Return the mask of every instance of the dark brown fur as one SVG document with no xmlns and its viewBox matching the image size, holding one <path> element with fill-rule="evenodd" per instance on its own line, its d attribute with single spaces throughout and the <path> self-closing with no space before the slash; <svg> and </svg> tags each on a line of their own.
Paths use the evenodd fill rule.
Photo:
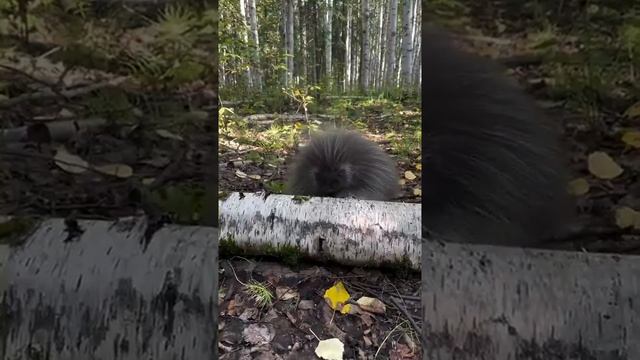
<svg viewBox="0 0 640 360">
<path fill-rule="evenodd" d="M 295 158 L 290 168 L 286 192 L 290 194 L 326 197 L 350 197 L 368 200 L 390 200 L 398 195 L 399 190 L 397 169 L 393 160 L 378 146 L 355 132 L 337 129 L 314 135 L 308 145 L 302 148 Z"/>
<path fill-rule="evenodd" d="M 423 34 L 423 46 L 424 146 L 423 224 L 433 237 L 449 241 L 509 245 L 537 245 L 544 241 L 564 234 L 571 218 L 573 207 L 566 190 L 567 174 L 556 129 L 538 108 L 533 100 L 520 89 L 515 81 L 505 76 L 502 69 L 493 62 L 458 50 L 445 35 L 427 26 Z"/>
</svg>

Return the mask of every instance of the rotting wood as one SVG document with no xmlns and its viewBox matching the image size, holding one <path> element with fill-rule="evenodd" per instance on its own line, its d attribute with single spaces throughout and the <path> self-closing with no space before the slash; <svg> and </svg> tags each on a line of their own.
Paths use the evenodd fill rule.
<svg viewBox="0 0 640 360">
<path fill-rule="evenodd" d="M 0 309 L 8 312 L 7 331 L 0 340 L 4 345 L 3 359 L 45 358 L 50 359 L 212 359 L 215 355 L 217 325 L 217 229 L 204 227 L 166 226 L 157 231 L 148 242 L 144 241 L 146 221 L 140 217 L 113 222 L 103 221 L 78 221 L 84 232 L 78 238 L 65 242 L 68 236 L 63 219 L 46 220 L 38 225 L 22 246 L 11 248 L 4 274 L 8 284 Z"/>
<path fill-rule="evenodd" d="M 640 257 L 558 251 L 551 251 L 462 244 L 446 244 L 429 241 L 424 244 L 422 283 L 423 305 L 424 360 L 488 360 L 501 359 L 524 360 L 543 359 L 566 360 L 640 360 L 640 308 L 637 304 L 640 297 Z"/>
<path fill-rule="evenodd" d="M 255 255 L 266 255 L 268 249 L 292 247 L 298 250 L 302 255 L 319 260 L 330 260 L 347 265 L 369 266 L 390 265 L 405 265 L 415 270 L 420 270 L 421 232 L 421 205 L 417 204 L 329 198 L 310 198 L 300 201 L 295 201 L 293 196 L 285 195 L 270 195 L 265 198 L 262 194 L 252 193 L 233 193 L 220 203 L 220 241 L 230 240 L 235 246 Z"/>
</svg>

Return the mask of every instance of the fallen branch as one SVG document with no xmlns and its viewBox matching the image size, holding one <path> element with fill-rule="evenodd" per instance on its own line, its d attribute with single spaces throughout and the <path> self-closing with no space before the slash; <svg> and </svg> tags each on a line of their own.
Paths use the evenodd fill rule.
<svg viewBox="0 0 640 360">
<path fill-rule="evenodd" d="M 318 260 L 329 259 L 342 264 L 364 266 L 397 265 L 404 264 L 415 270 L 420 270 L 421 232 L 421 205 L 417 204 L 328 198 L 312 198 L 298 203 L 289 195 L 269 195 L 266 199 L 260 194 L 244 193 L 232 193 L 227 199 L 220 201 L 220 239 L 230 241 L 248 253 L 256 255 L 271 254 L 273 249 L 292 248 L 304 255 Z"/>
<path fill-rule="evenodd" d="M 129 77 L 119 77 L 98 83 L 85 86 L 75 89 L 59 91 L 59 92 L 49 89 L 33 93 L 24 94 L 8 99 L 0 100 L 0 108 L 8 108 L 24 102 L 37 100 L 50 99 L 62 96 L 67 99 L 69 99 L 89 93 L 110 86 L 116 86 L 124 82 Z"/>
<path fill-rule="evenodd" d="M 294 122 L 299 121 L 306 121 L 305 114 L 255 114 L 244 117 L 244 121 L 250 122 L 257 125 L 269 125 L 278 121 Z M 316 114 L 309 114 L 308 117 L 310 119 L 333 119 L 334 117 L 330 115 Z"/>
</svg>

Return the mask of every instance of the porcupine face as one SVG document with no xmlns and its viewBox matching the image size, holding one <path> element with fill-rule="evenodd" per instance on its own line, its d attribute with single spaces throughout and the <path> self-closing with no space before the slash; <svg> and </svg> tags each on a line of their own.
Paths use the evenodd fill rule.
<svg viewBox="0 0 640 360">
<path fill-rule="evenodd" d="M 367 140 L 355 132 L 340 130 L 335 130 L 318 134 L 312 138 L 311 142 L 296 156 L 290 171 L 287 192 L 292 194 L 328 197 L 351 197 L 360 199 L 379 200 L 386 200 L 394 197 L 397 189 L 397 177 L 395 165 L 391 158 L 375 144 Z"/>
<path fill-rule="evenodd" d="M 316 192 L 319 196 L 330 197 L 334 197 L 338 196 L 352 185 L 350 172 L 348 171 L 349 165 L 342 163 L 329 163 L 327 164 L 322 164 L 321 166 L 312 168 L 313 177 L 315 180 L 316 188 Z"/>
</svg>

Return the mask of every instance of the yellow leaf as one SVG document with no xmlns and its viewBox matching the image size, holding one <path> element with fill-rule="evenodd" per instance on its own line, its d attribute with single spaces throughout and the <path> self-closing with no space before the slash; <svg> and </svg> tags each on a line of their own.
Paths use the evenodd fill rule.
<svg viewBox="0 0 640 360">
<path fill-rule="evenodd" d="M 417 169 L 415 170 L 421 171 L 422 169 L 422 165 L 423 164 L 419 163 L 417 164 L 416 164 L 415 168 Z"/>
<path fill-rule="evenodd" d="M 335 338 L 330 338 L 332 339 L 321 340 L 315 350 L 315 354 L 322 359 L 329 360 L 342 360 L 344 352 L 344 345 L 339 339 Z"/>
<path fill-rule="evenodd" d="M 622 136 L 622 141 L 627 145 L 636 148 L 640 148 L 640 131 L 634 130 L 629 130 L 631 131 L 626 131 Z"/>
<path fill-rule="evenodd" d="M 623 173 L 623 169 L 607 154 L 603 152 L 594 152 L 588 156 L 588 166 L 590 173 L 598 178 L 608 180 L 613 179 L 617 177 Z"/>
<path fill-rule="evenodd" d="M 413 172 L 409 171 L 405 171 L 404 176 L 407 180 L 412 180 L 416 179 L 416 176 Z"/>
<path fill-rule="evenodd" d="M 623 229 L 628 228 L 640 223 L 640 213 L 632 208 L 624 206 L 616 209 L 615 212 L 615 220 L 618 227 Z"/>
<path fill-rule="evenodd" d="M 341 281 L 338 281 L 335 285 L 325 291 L 324 297 L 330 307 L 334 310 L 340 310 L 344 314 L 349 313 L 351 305 L 346 303 L 350 298 L 349 294 Z"/>
<path fill-rule="evenodd" d="M 590 186 L 587 180 L 583 178 L 579 178 L 575 179 L 569 183 L 569 193 L 575 196 L 580 196 L 584 195 L 588 193 L 590 189 Z"/>
<path fill-rule="evenodd" d="M 419 188 L 414 188 L 413 191 L 413 195 L 416 196 L 421 196 L 422 194 L 421 189 Z"/>
<path fill-rule="evenodd" d="M 639 101 L 630 106 L 625 112 L 624 115 L 627 117 L 632 118 L 639 117 L 640 115 L 640 101 Z"/>
</svg>

